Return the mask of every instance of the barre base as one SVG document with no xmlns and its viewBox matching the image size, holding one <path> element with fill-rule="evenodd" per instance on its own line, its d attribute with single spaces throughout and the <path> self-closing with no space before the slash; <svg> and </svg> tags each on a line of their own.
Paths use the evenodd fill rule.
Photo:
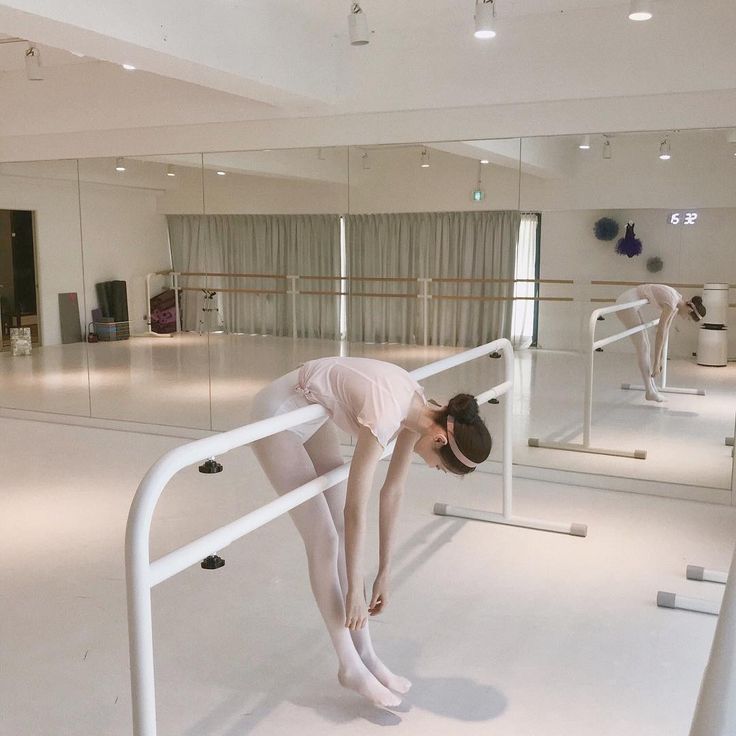
<svg viewBox="0 0 736 736">
<path fill-rule="evenodd" d="M 657 596 L 657 603 L 658 607 L 677 609 L 709 614 L 714 615 L 719 615 L 720 611 L 720 604 L 716 601 L 689 597 L 670 592 L 662 591 L 658 591 Z"/>
<path fill-rule="evenodd" d="M 660 393 L 685 394 L 694 395 L 699 395 L 703 396 L 706 395 L 705 389 L 676 387 L 657 387 L 657 391 Z M 621 389 L 626 390 L 644 391 L 645 387 L 642 385 L 637 385 L 626 383 L 621 383 Z"/>
<path fill-rule="evenodd" d="M 582 444 L 572 443 L 560 443 L 541 440 L 537 438 L 528 438 L 528 446 L 541 448 L 562 450 L 576 452 L 622 457 L 645 460 L 647 456 L 647 450 L 638 450 L 628 451 L 604 448 L 589 447 Z"/>
</svg>

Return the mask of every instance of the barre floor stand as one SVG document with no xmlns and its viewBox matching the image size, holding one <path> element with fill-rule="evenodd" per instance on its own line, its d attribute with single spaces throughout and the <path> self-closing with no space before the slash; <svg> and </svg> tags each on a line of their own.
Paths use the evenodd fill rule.
<svg viewBox="0 0 736 736">
<path fill-rule="evenodd" d="M 626 450 L 592 447 L 591 442 L 592 406 L 595 351 L 604 346 L 652 327 L 660 323 L 658 318 L 599 340 L 595 341 L 595 331 L 598 319 L 602 315 L 613 313 L 634 307 L 642 306 L 649 303 L 646 298 L 623 304 L 618 304 L 593 310 L 589 318 L 587 357 L 583 421 L 583 443 L 564 443 L 532 438 L 528 438 L 528 446 L 534 447 L 629 458 L 645 460 L 647 454 L 645 449 Z"/>
<path fill-rule="evenodd" d="M 697 388 L 667 387 L 667 372 L 668 350 L 669 339 L 667 336 L 665 343 L 663 352 L 664 356 L 660 380 L 660 384 L 657 388 L 660 393 L 685 394 L 705 396 L 705 389 Z M 644 391 L 645 387 L 642 385 L 626 383 L 621 383 L 621 389 L 626 390 L 631 390 Z"/>
</svg>

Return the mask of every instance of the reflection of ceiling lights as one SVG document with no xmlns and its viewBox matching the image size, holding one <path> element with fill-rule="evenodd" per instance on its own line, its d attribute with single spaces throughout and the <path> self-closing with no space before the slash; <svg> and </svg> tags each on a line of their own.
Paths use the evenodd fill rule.
<svg viewBox="0 0 736 736">
<path fill-rule="evenodd" d="M 121 65 L 123 69 L 127 70 L 128 71 L 132 71 L 136 70 L 136 67 L 130 64 L 125 63 Z"/>
<path fill-rule="evenodd" d="M 629 15 L 628 16 L 631 21 L 645 21 L 650 19 L 654 16 L 651 10 L 651 4 L 650 0 L 631 0 Z"/>
<path fill-rule="evenodd" d="M 356 46 L 367 45 L 371 39 L 366 16 L 358 2 L 352 2 L 348 18 L 348 22 L 350 41 L 351 45 Z"/>
<path fill-rule="evenodd" d="M 429 155 L 428 149 L 424 148 L 421 153 L 420 160 L 420 164 L 421 168 L 430 168 Z"/>
<path fill-rule="evenodd" d="M 578 146 L 579 149 L 584 150 L 589 150 L 591 147 L 590 135 L 585 135 L 582 139 Z"/>
<path fill-rule="evenodd" d="M 116 158 L 115 170 L 119 172 L 122 172 L 127 171 L 122 158 Z"/>
<path fill-rule="evenodd" d="M 475 15 L 475 28 L 474 37 L 480 39 L 490 39 L 496 37 L 495 24 L 495 5 L 494 0 L 476 0 Z"/>
<path fill-rule="evenodd" d="M 612 159 L 612 153 L 610 141 L 611 140 L 605 139 L 603 144 L 603 148 L 602 155 L 603 159 Z"/>
<path fill-rule="evenodd" d="M 226 174 L 226 172 L 222 170 L 217 170 L 216 173 L 219 176 L 225 176 Z"/>
<path fill-rule="evenodd" d="M 480 162 L 480 164 L 487 165 L 485 164 L 489 164 L 489 160 L 487 159 L 481 159 Z"/>
<path fill-rule="evenodd" d="M 166 175 L 169 177 L 175 177 L 176 175 L 173 165 L 169 164 L 167 167 Z"/>
<path fill-rule="evenodd" d="M 669 140 L 666 138 L 660 143 L 659 152 L 659 158 L 662 160 L 669 160 L 671 157 L 671 152 Z"/>
<path fill-rule="evenodd" d="M 25 66 L 27 79 L 31 81 L 43 81 L 44 78 L 41 67 L 41 59 L 40 50 L 31 44 L 25 51 Z"/>
</svg>

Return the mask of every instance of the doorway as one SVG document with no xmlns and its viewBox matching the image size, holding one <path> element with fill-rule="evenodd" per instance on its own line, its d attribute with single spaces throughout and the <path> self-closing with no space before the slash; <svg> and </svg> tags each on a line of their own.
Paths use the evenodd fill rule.
<svg viewBox="0 0 736 736">
<path fill-rule="evenodd" d="M 4 349 L 10 345 L 10 327 L 30 327 L 32 340 L 35 344 L 39 343 L 39 324 L 35 254 L 32 211 L 0 209 L 0 323 L 1 337 L 0 346 Z"/>
</svg>

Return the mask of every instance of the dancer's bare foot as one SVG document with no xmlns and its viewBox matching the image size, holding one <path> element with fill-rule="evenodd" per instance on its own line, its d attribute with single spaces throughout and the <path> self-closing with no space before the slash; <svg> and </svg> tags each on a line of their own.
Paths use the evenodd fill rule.
<svg viewBox="0 0 736 736">
<path fill-rule="evenodd" d="M 654 391 L 649 391 L 649 390 L 645 392 L 645 396 L 646 400 L 661 403 L 665 400 L 658 392 Z"/>
<path fill-rule="evenodd" d="M 338 673 L 338 679 L 341 685 L 356 692 L 369 700 L 377 706 L 386 707 L 395 707 L 401 704 L 401 699 L 378 681 L 374 675 L 364 667 L 363 670 L 349 671 L 341 669 Z"/>
</svg>

